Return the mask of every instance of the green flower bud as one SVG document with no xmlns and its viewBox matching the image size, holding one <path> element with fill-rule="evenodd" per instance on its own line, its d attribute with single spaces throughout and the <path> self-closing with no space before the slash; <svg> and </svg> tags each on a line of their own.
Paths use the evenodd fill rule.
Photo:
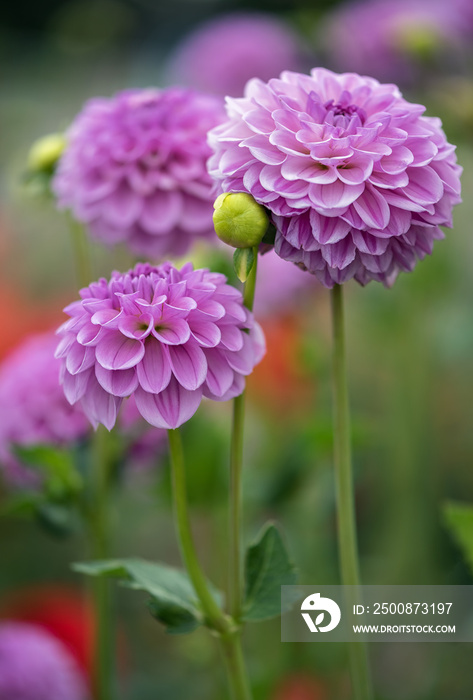
<svg viewBox="0 0 473 700">
<path fill-rule="evenodd" d="M 251 248 L 258 245 L 262 240 L 268 227 L 269 221 L 265 208 L 258 204 L 249 193 L 224 193 L 217 198 L 214 204 L 213 222 L 218 237 L 225 243 L 235 248 Z"/>
<path fill-rule="evenodd" d="M 33 145 L 28 156 L 28 168 L 29 172 L 46 172 L 51 173 L 62 154 L 66 145 L 66 139 L 64 135 L 58 133 L 45 136 L 37 140 Z"/>
</svg>

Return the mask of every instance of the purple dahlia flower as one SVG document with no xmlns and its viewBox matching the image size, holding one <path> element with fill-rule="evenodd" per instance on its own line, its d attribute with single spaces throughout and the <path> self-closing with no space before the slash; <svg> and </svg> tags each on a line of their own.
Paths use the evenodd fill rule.
<svg viewBox="0 0 473 700">
<path fill-rule="evenodd" d="M 42 444 L 65 445 L 86 435 L 90 430 L 90 426 L 80 407 L 71 407 L 65 399 L 59 380 L 60 362 L 54 358 L 54 352 L 57 345 L 57 339 L 54 333 L 44 333 L 29 337 L 5 359 L 0 367 L 0 460 L 6 482 L 12 486 L 24 486 L 35 483 L 37 475 L 21 466 L 11 447 L 16 444 L 24 446 Z"/>
<path fill-rule="evenodd" d="M 84 679 L 74 659 L 62 643 L 43 628 L 31 624 L 7 621 L 0 624 L 0 700 L 86 700 L 89 696 Z"/>
<path fill-rule="evenodd" d="M 223 95 L 240 95 L 247 81 L 254 76 L 266 81 L 284 69 L 299 69 L 301 65 L 300 41 L 285 24 L 270 14 L 258 13 L 235 12 L 221 16 L 200 26 L 179 45 L 169 61 L 168 72 L 173 82 L 184 83 L 205 91 Z"/>
<path fill-rule="evenodd" d="M 286 72 L 266 84 L 256 79 L 248 82 L 243 99 L 227 98 L 229 120 L 210 132 L 209 138 L 214 153 L 209 162 L 209 170 L 220 186 L 221 191 L 234 192 L 246 191 L 270 210 L 277 231 L 274 249 L 281 257 L 301 265 L 314 274 L 327 288 L 354 277 L 361 285 L 375 279 L 390 287 L 401 270 L 410 271 L 426 254 L 431 253 L 434 240 L 444 238 L 440 226 L 452 226 L 452 206 L 460 201 L 460 167 L 456 164 L 455 147 L 447 142 L 439 119 L 423 116 L 424 106 L 406 102 L 397 87 L 351 73 L 339 75 L 317 67 L 308 75 Z"/>
<path fill-rule="evenodd" d="M 111 99 L 97 98 L 89 101 L 73 123 L 67 135 L 68 144 L 60 160 L 53 184 L 59 208 L 70 208 L 75 218 L 87 225 L 92 235 L 110 245 L 124 240 L 132 251 L 152 256 L 182 255 L 198 237 L 213 235 L 211 181 L 206 169 L 206 161 L 210 153 L 206 140 L 206 132 L 224 119 L 223 106 L 218 98 L 179 88 L 164 90 L 150 89 L 121 92 Z"/>
<path fill-rule="evenodd" d="M 195 413 L 203 396 L 220 401 L 235 397 L 243 391 L 245 378 L 264 355 L 264 338 L 251 313 L 243 306 L 242 295 L 237 289 L 227 284 L 225 276 L 205 270 L 194 270 L 190 262 L 178 270 L 169 262 L 157 267 L 141 264 L 124 274 L 113 272 L 110 281 L 103 279 L 80 291 L 81 300 L 70 304 L 65 310 L 71 318 L 62 325 L 57 333 L 62 337 L 55 355 L 63 360 L 61 379 L 66 396 L 72 404 L 80 401 L 84 411 L 94 425 L 102 423 L 110 430 L 115 423 L 118 409 L 124 397 L 133 395 L 138 411 L 150 424 L 160 428 L 173 429 L 185 422 Z"/>
</svg>

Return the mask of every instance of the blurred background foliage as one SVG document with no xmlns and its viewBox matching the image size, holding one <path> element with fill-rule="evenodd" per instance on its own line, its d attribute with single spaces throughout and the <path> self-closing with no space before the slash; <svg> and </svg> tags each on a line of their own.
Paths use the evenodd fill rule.
<svg viewBox="0 0 473 700">
<path fill-rule="evenodd" d="M 346 286 L 347 323 L 359 533 L 364 583 L 371 584 L 473 584 L 472 578 L 442 519 L 442 506 L 446 500 L 473 502 L 473 315 L 472 161 L 473 85 L 470 53 L 458 45 L 459 57 L 440 72 L 435 61 L 423 56 L 421 70 L 413 71 L 403 87 L 406 95 L 442 118 L 450 142 L 458 143 L 458 158 L 463 167 L 463 202 L 455 213 L 455 226 L 411 275 L 401 275 L 391 291 L 371 283 L 365 290 L 352 283 Z M 149 0 L 47 0 L 43 2 L 4 3 L 1 11 L 0 152 L 0 296 L 2 312 L 1 357 L 32 332 L 53 327 L 62 320 L 61 308 L 77 294 L 72 250 L 65 217 L 55 211 L 50 201 L 31 198 L 23 178 L 29 147 L 42 134 L 65 129 L 86 99 L 132 86 L 166 85 L 166 64 L 179 42 L 199 24 L 231 11 L 256 10 L 274 13 L 297 34 L 307 67 L 321 63 L 333 68 L 336 61 L 322 40 L 321 26 L 337 3 L 310 0 L 242 2 L 219 0 L 175 0 L 170 4 Z M 338 582 L 331 447 L 330 322 L 328 293 L 315 283 L 290 308 L 262 320 L 269 339 L 268 356 L 249 381 L 245 486 L 246 507 L 245 536 L 250 541 L 268 517 L 281 522 L 303 584 Z M 139 597 L 118 589 L 116 601 L 122 637 L 120 700 L 147 700 L 165 698 L 223 699 L 225 692 L 213 641 L 203 630 L 181 637 L 166 635 L 147 612 Z M 81 580 L 69 570 L 69 562 L 85 557 L 80 537 L 53 538 L 32 520 L 3 517 L 0 521 L 0 607 L 3 617 L 27 615 L 26 597 L 44 589 L 87 646 L 83 612 L 77 600 L 59 604 L 58 585 L 80 591 Z M 342 700 L 350 695 L 343 648 L 335 644 L 280 644 L 278 620 L 253 626 L 244 639 L 257 700 Z M 206 569 L 217 585 L 223 585 L 227 546 L 225 533 L 230 406 L 206 404 L 184 429 L 196 538 Z M 470 644 L 371 644 L 370 650 L 380 700 L 472 700 Z M 117 491 L 114 505 L 115 549 L 120 556 L 142 556 L 180 564 L 172 526 L 166 457 L 161 457 L 149 472 L 126 476 L 126 487 Z M 126 250 L 108 251 L 92 242 L 96 270 L 105 275 L 131 264 Z"/>
</svg>

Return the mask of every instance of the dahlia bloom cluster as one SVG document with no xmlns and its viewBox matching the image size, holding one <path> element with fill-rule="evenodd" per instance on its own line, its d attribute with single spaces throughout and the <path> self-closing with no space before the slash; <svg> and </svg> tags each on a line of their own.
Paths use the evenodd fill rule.
<svg viewBox="0 0 473 700">
<path fill-rule="evenodd" d="M 0 461 L 6 482 L 13 486 L 22 486 L 34 483 L 36 475 L 21 466 L 13 452 L 12 446 L 16 444 L 23 446 L 41 444 L 65 445 L 82 438 L 90 431 L 90 426 L 80 407 L 71 407 L 65 399 L 59 380 L 60 363 L 53 356 L 58 341 L 54 333 L 44 333 L 31 336 L 27 339 L 3 361 L 0 367 Z"/>
<path fill-rule="evenodd" d="M 220 99 L 181 88 L 170 88 L 165 90 L 152 89 L 125 91 L 110 99 L 98 98 L 89 101 L 67 132 L 67 146 L 60 160 L 53 185 L 59 208 L 70 208 L 75 218 L 87 225 L 92 235 L 107 244 L 125 242 L 134 253 L 152 256 L 182 255 L 197 237 L 213 235 L 211 181 L 205 167 L 210 151 L 205 139 L 207 131 L 222 121 L 224 113 Z"/>
<path fill-rule="evenodd" d="M 150 424 L 160 428 L 174 429 L 185 422 L 195 413 L 203 396 L 220 401 L 235 397 L 243 391 L 245 378 L 264 354 L 264 339 L 250 312 L 243 305 L 241 293 L 227 283 L 223 275 L 203 270 L 194 270 L 190 262 L 178 270 L 169 262 L 157 267 L 140 263 L 124 274 L 113 272 L 110 281 L 103 279 L 80 291 L 81 300 L 71 304 L 65 310 L 70 317 L 58 331 L 61 339 L 55 356 L 62 358 L 61 380 L 67 399 L 73 404 L 80 401 L 84 411 L 94 425 L 102 423 L 109 429 L 113 428 L 122 399 L 133 395 L 138 411 Z"/>
<path fill-rule="evenodd" d="M 416 60 L 430 54 L 442 54 L 447 50 L 459 54 L 459 47 L 465 48 L 466 42 L 471 36 L 473 29 L 473 9 L 470 0 L 451 0 L 447 3 L 442 0 L 362 0 L 358 2 L 345 3 L 333 11 L 322 25 L 321 40 L 333 65 L 341 69 L 349 68 L 358 72 L 374 72 L 378 78 L 385 80 L 398 80 L 411 83 L 413 77 L 418 75 Z"/>
<path fill-rule="evenodd" d="M 5 621 L 0 624 L 0 700 L 63 700 L 85 700 L 90 697 L 83 677 L 75 661 L 62 643 L 41 627 L 25 623 Z"/>
<path fill-rule="evenodd" d="M 265 81 L 285 69 L 295 70 L 301 67 L 300 41 L 285 24 L 270 14 L 258 13 L 235 12 L 221 16 L 203 24 L 183 40 L 170 58 L 167 70 L 171 82 L 189 85 L 198 89 L 222 95 L 240 95 L 247 81 L 255 76 Z"/>
<path fill-rule="evenodd" d="M 452 226 L 452 206 L 460 201 L 460 168 L 456 163 L 455 148 L 447 142 L 439 119 L 423 116 L 424 106 L 408 103 L 395 86 L 350 73 L 340 75 L 317 67 L 308 75 L 287 72 L 265 84 L 258 80 L 249 81 L 243 98 L 227 100 L 228 121 L 211 131 L 209 137 L 214 153 L 209 162 L 209 170 L 223 192 L 247 191 L 270 211 L 277 230 L 275 249 L 279 255 L 308 269 L 328 288 L 354 277 L 361 285 L 376 279 L 389 287 L 401 271 L 412 271 L 417 261 L 432 251 L 433 241 L 444 236 L 439 226 Z"/>
</svg>

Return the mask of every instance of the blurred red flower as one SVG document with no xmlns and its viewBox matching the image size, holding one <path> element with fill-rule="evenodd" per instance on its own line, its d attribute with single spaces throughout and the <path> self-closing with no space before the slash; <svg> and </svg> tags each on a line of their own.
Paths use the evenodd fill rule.
<svg viewBox="0 0 473 700">
<path fill-rule="evenodd" d="M 280 683 L 270 700 L 327 700 L 328 696 L 325 688 L 320 681 L 309 675 L 302 673 L 290 675 Z"/>
<path fill-rule="evenodd" d="M 48 630 L 51 634 L 61 641 L 75 659 L 88 679 L 92 679 L 92 656 L 94 633 L 94 624 L 92 607 L 86 597 L 78 590 L 63 586 L 45 585 L 21 591 L 7 596 L 2 603 L 0 610 L 0 617 L 23 622 L 33 623 Z"/>
<path fill-rule="evenodd" d="M 307 408 L 314 401 L 314 384 L 312 379 L 308 382 L 308 373 L 302 360 L 302 344 L 303 334 L 298 318 L 292 315 L 284 315 L 276 318 L 262 319 L 261 324 L 267 341 L 267 353 L 261 362 L 254 370 L 248 385 L 249 394 L 252 400 L 262 405 L 272 413 L 278 414 L 287 419 L 288 413 L 296 414 L 305 413 Z"/>
</svg>

